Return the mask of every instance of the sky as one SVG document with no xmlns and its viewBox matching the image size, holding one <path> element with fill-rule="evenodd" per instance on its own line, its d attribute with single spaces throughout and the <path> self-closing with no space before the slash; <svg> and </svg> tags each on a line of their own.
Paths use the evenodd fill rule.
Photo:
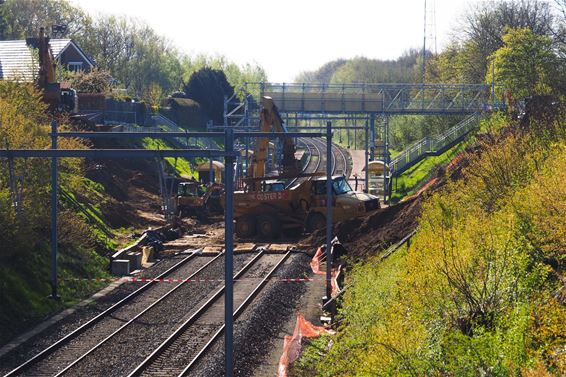
<svg viewBox="0 0 566 377">
<path fill-rule="evenodd" d="M 92 15 L 103 14 L 125 15 L 145 21 L 160 34 L 171 40 L 178 49 L 191 55 L 201 54 L 223 55 L 238 64 L 257 63 L 267 71 L 269 82 L 292 82 L 299 72 L 314 70 L 330 60 L 360 56 L 382 59 L 394 59 L 410 48 L 422 49 L 424 32 L 424 0 L 244 0 L 70 0 L 76 5 L 80 6 Z M 435 10 L 437 47 L 440 51 L 450 39 L 450 33 L 457 29 L 463 13 L 477 2 L 468 0 L 427 0 L 429 5 L 428 20 L 432 18 L 431 3 Z"/>
</svg>

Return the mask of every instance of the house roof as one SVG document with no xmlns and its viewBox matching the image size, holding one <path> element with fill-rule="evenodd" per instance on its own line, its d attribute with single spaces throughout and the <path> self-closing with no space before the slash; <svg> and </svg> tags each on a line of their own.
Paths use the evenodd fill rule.
<svg viewBox="0 0 566 377">
<path fill-rule="evenodd" d="M 8 79 L 26 81 L 32 81 L 37 76 L 38 66 L 38 62 L 33 59 L 30 48 L 34 45 L 33 40 L 12 40 L 10 41 L 0 41 L 0 79 Z M 94 63 L 80 48 L 79 46 L 70 39 L 51 39 L 49 43 L 54 58 L 57 59 L 72 45 L 93 68 Z"/>
</svg>

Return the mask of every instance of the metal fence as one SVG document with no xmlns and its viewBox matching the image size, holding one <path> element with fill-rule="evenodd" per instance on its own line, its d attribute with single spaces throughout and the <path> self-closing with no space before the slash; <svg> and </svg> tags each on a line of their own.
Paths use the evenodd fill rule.
<svg viewBox="0 0 566 377">
<path fill-rule="evenodd" d="M 479 114 L 475 113 L 436 137 L 426 137 L 416 142 L 411 145 L 392 160 L 389 165 L 393 175 L 398 175 L 427 155 L 439 153 L 451 146 L 476 127 L 477 127 L 479 119 Z"/>
</svg>

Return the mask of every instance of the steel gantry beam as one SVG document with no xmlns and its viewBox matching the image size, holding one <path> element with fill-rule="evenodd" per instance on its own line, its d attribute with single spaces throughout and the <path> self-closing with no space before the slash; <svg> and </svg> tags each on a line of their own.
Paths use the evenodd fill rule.
<svg viewBox="0 0 566 377">
<path fill-rule="evenodd" d="M 331 159 L 331 145 L 332 133 L 329 121 L 325 133 L 317 132 L 304 133 L 300 132 L 236 132 L 228 127 L 222 132 L 104 132 L 58 132 L 58 126 L 56 121 L 51 122 L 51 149 L 0 149 L 0 158 L 51 158 L 51 255 L 51 274 L 52 298 L 58 298 L 58 251 L 57 244 L 58 236 L 57 232 L 58 214 L 58 158 L 87 158 L 110 159 L 122 158 L 205 157 L 223 157 L 225 161 L 226 175 L 225 201 L 226 205 L 225 220 L 225 359 L 225 372 L 228 377 L 233 376 L 233 263 L 233 212 L 234 182 L 233 171 L 234 163 L 239 152 L 234 150 L 234 138 L 239 137 L 251 138 L 264 137 L 272 138 L 287 137 L 318 137 L 327 136 L 327 159 Z M 58 149 L 57 141 L 59 137 L 74 138 L 142 138 L 146 137 L 164 139 L 187 136 L 204 137 L 224 137 L 224 150 L 180 149 L 153 150 L 137 149 Z M 330 222 L 327 232 L 327 260 L 331 260 L 331 248 L 330 239 L 332 220 L 332 190 L 328 191 L 332 181 L 331 172 L 327 168 L 327 218 Z M 330 279 L 327 275 L 327 292 L 330 288 Z"/>
</svg>

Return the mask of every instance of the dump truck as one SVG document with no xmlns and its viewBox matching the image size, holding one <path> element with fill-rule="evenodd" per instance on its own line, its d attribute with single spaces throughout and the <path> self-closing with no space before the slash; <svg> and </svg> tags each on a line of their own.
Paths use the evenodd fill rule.
<svg viewBox="0 0 566 377">
<path fill-rule="evenodd" d="M 247 177 L 244 181 L 246 185 L 245 190 L 234 192 L 234 214 L 236 235 L 241 238 L 249 238 L 257 236 L 266 239 L 277 238 L 282 232 L 295 233 L 305 231 L 309 232 L 326 227 L 326 177 L 321 177 L 320 173 L 308 174 L 300 174 L 300 163 L 295 157 L 296 148 L 292 137 L 282 137 L 282 151 L 281 168 L 278 176 L 265 176 L 268 139 L 263 137 L 258 139 Z M 333 176 L 332 181 L 332 189 L 333 223 L 339 221 L 367 215 L 380 207 L 379 199 L 372 195 L 354 192 L 348 183 L 345 176 Z M 287 132 L 277 108 L 270 97 L 262 97 L 261 132 Z M 290 187 L 284 183 L 298 176 L 310 178 Z"/>
<path fill-rule="evenodd" d="M 283 232 L 289 233 L 289 231 L 300 232 L 304 230 L 309 232 L 326 227 L 326 177 L 317 177 L 299 184 L 291 188 L 278 191 L 264 191 L 234 192 L 234 208 L 235 228 L 237 236 L 241 238 L 249 238 L 257 236 L 267 239 L 276 238 Z M 380 207 L 379 199 L 372 195 L 354 192 L 344 176 L 334 176 L 332 180 L 332 223 L 352 218 L 366 216 Z"/>
</svg>

